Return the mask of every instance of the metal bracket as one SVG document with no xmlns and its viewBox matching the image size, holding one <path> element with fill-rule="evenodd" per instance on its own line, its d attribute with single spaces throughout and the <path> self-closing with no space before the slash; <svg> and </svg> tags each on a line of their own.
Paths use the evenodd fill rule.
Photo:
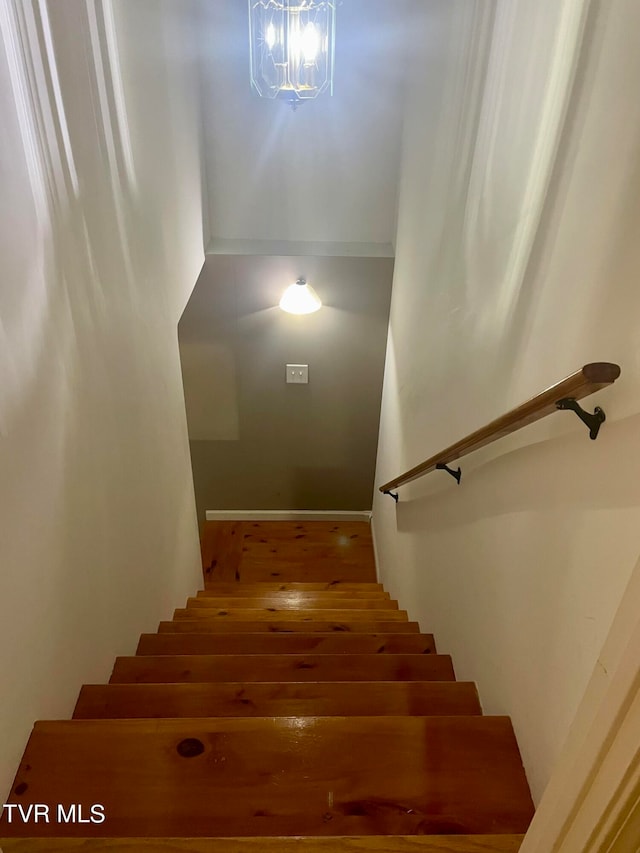
<svg viewBox="0 0 640 853">
<path fill-rule="evenodd" d="M 590 438 L 594 441 L 597 437 L 601 426 L 606 419 L 604 411 L 599 407 L 595 407 L 593 415 L 584 410 L 575 398 L 565 398 L 556 402 L 556 408 L 560 410 L 571 410 L 575 412 L 580 419 L 586 424 L 589 429 Z"/>
<path fill-rule="evenodd" d="M 435 467 L 439 470 L 444 470 L 448 472 L 451 476 L 455 478 L 459 486 L 462 474 L 460 466 L 455 470 L 451 468 L 445 463 L 437 463 Z"/>
<path fill-rule="evenodd" d="M 399 501 L 399 495 L 389 490 L 387 490 L 383 492 L 383 494 L 388 495 L 392 497 L 396 503 Z"/>
</svg>

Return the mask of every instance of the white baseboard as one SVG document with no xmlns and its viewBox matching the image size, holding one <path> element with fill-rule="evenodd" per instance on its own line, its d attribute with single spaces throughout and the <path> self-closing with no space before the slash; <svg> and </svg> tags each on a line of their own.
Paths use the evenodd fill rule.
<svg viewBox="0 0 640 853">
<path fill-rule="evenodd" d="M 353 522 L 365 522 L 370 523 L 371 517 L 371 511 L 310 511 L 288 510 L 206 510 L 206 521 L 329 521 L 338 522 L 342 521 Z"/>
</svg>

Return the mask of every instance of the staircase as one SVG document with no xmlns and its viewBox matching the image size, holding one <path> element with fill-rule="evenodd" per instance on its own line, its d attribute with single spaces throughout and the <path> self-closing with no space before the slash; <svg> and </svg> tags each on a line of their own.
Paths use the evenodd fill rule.
<svg viewBox="0 0 640 853">
<path fill-rule="evenodd" d="M 143 634 L 135 656 L 117 658 L 109 684 L 83 686 L 72 721 L 39 722 L 34 727 L 8 801 L 23 806 L 48 804 L 50 822 L 1 817 L 0 846 L 5 853 L 55 853 L 72 850 L 214 853 L 393 851 L 517 852 L 534 810 L 509 718 L 483 716 L 474 684 L 456 681 L 450 656 L 437 654 L 433 636 L 422 633 L 376 581 L 369 526 L 364 523 L 208 522 L 202 539 L 206 586 L 154 634 Z M 75 822 L 58 823 L 58 806 L 76 805 Z M 105 822 L 91 822 L 91 808 L 104 806 Z"/>
</svg>

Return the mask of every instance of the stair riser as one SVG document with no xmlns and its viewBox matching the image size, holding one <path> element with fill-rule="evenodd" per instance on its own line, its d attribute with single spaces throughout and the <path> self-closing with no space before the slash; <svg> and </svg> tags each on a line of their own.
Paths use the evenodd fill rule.
<svg viewBox="0 0 640 853">
<path fill-rule="evenodd" d="M 247 655 L 191 656 L 160 656 L 118 657 L 109 683 L 233 682 L 269 682 L 273 683 L 339 681 L 423 681 L 449 681 L 455 678 L 450 657 L 445 655 L 263 655 Z"/>
<path fill-rule="evenodd" d="M 333 592 L 358 593 L 364 594 L 373 593 L 388 596 L 382 584 L 374 583 L 358 583 L 339 581 L 327 582 L 264 582 L 260 583 L 236 582 L 225 582 L 221 583 L 207 582 L 205 589 L 210 590 L 216 594 L 235 595 L 236 591 L 251 594 L 258 592 L 262 594 L 266 593 L 287 591 L 308 592 L 312 593 Z"/>
<path fill-rule="evenodd" d="M 212 634 L 181 634 L 142 634 L 136 654 L 141 655 L 225 654 L 365 654 L 424 654 L 435 653 L 435 642 L 431 635 L 398 634 L 394 635 L 336 634 L 327 636 L 316 634 L 295 635 L 279 634 L 218 635 Z"/>
<path fill-rule="evenodd" d="M 317 633 L 333 635 L 356 633 L 370 634 L 375 633 L 395 634 L 400 633 L 417 634 L 421 631 L 417 622 L 383 622 L 309 621 L 230 621 L 206 619 L 192 619 L 185 616 L 176 621 L 160 623 L 159 628 L 160 633 L 199 633 L 206 632 L 227 634 L 232 633 Z"/>
<path fill-rule="evenodd" d="M 248 598 L 296 596 L 299 601 L 313 600 L 315 598 L 329 596 L 334 599 L 353 601 L 381 601 L 390 600 L 389 593 L 378 591 L 337 590 L 322 588 L 315 590 L 297 590 L 276 588 L 263 590 L 240 583 L 236 583 L 235 588 L 231 585 L 226 585 L 218 589 L 214 588 L 207 588 L 198 591 L 197 596 L 205 598 L 224 597 L 237 597 Z"/>
<path fill-rule="evenodd" d="M 283 610 L 273 607 L 263 609 L 235 608 L 231 609 L 202 606 L 195 604 L 187 608 L 175 609 L 174 618 L 201 619 L 221 619 L 243 621 L 256 621 L 260 620 L 271 621 L 345 621 L 349 622 L 358 621 L 366 621 L 370 622 L 381 621 L 390 622 L 395 621 L 402 622 L 408 619 L 406 611 L 400 610 L 366 610 L 311 609 Z"/>
<path fill-rule="evenodd" d="M 398 610 L 398 603 L 389 599 L 350 599 L 346 597 L 334 597 L 330 594 L 319 596 L 307 596 L 303 599 L 295 594 L 284 594 L 256 597 L 243 596 L 238 597 L 204 596 L 200 595 L 188 599 L 188 607 L 194 606 L 232 609 L 239 608 L 272 608 L 294 610 L 324 609 L 375 610 Z"/>
<path fill-rule="evenodd" d="M 197 684 L 121 684 L 84 686 L 73 717 L 79 719 L 102 718 L 254 717 L 426 715 L 476 715 L 481 713 L 475 685 L 468 683 L 444 682 L 385 682 L 331 683 L 284 683 L 273 685 L 261 683 Z"/>
</svg>

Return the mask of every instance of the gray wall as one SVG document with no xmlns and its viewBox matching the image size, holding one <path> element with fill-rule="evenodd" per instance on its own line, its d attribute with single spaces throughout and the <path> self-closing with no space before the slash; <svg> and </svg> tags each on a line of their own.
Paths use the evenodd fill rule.
<svg viewBox="0 0 640 853">
<path fill-rule="evenodd" d="M 178 327 L 196 496 L 201 519 L 207 509 L 366 509 L 371 508 L 393 264 L 390 258 L 283 257 L 207 255 L 206 264 Z M 302 275 L 314 286 L 324 304 L 316 314 L 298 317 L 286 314 L 276 306 L 286 286 Z M 309 363 L 309 385 L 286 385 L 286 363 Z"/>
</svg>

